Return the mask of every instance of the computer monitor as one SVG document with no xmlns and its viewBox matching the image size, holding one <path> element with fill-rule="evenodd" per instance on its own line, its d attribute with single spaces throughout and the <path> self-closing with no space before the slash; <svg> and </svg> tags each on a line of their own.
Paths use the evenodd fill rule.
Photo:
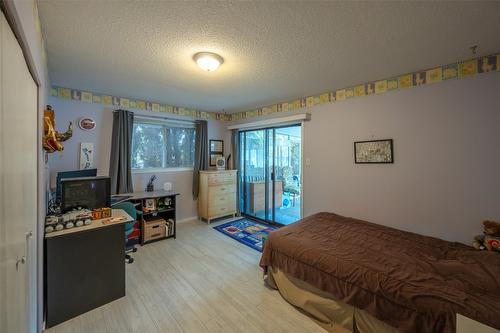
<svg viewBox="0 0 500 333">
<path fill-rule="evenodd" d="M 92 210 L 97 208 L 110 207 L 111 205 L 111 196 L 110 177 L 87 177 L 85 178 L 66 178 L 61 181 L 61 189 L 62 193 L 61 200 L 61 211 L 66 212 L 79 207 Z"/>
<path fill-rule="evenodd" d="M 57 173 L 56 186 L 56 198 L 60 201 L 62 197 L 61 184 L 61 179 L 76 178 L 89 177 L 93 177 L 97 176 L 97 169 L 86 169 L 84 170 L 65 171 L 59 172 Z"/>
</svg>

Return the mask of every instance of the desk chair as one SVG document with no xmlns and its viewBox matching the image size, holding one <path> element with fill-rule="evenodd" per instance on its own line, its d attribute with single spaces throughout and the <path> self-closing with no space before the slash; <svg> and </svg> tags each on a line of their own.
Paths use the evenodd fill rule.
<svg viewBox="0 0 500 333">
<path fill-rule="evenodd" d="M 128 245 L 128 236 L 134 231 L 134 227 L 137 221 L 140 217 L 142 213 L 136 209 L 134 204 L 130 202 L 122 202 L 113 206 L 114 209 L 121 209 L 131 216 L 134 220 L 125 224 L 125 258 L 128 263 L 133 263 L 134 260 L 129 253 L 138 251 L 135 245 Z"/>
</svg>

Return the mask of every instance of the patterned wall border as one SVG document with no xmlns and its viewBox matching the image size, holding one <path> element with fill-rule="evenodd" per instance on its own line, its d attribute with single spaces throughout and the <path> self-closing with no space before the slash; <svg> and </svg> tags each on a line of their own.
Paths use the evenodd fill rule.
<svg viewBox="0 0 500 333">
<path fill-rule="evenodd" d="M 201 111 L 194 109 L 143 100 L 109 95 L 88 91 L 56 86 L 51 88 L 51 95 L 63 99 L 72 100 L 89 103 L 101 104 L 126 109 L 133 109 L 173 114 L 195 118 L 211 120 L 227 121 L 231 121 L 231 115 L 228 115 L 221 113 Z"/>
<path fill-rule="evenodd" d="M 462 79 L 484 73 L 500 71 L 500 53 L 487 56 L 480 57 L 420 71 L 410 73 L 386 79 L 375 81 L 327 92 L 317 95 L 301 98 L 291 101 L 275 104 L 252 110 L 229 114 L 202 111 L 152 102 L 108 95 L 61 87 L 52 87 L 51 92 L 52 96 L 67 99 L 71 99 L 89 103 L 99 103 L 124 108 L 129 108 L 176 114 L 195 118 L 225 121 L 235 121 L 253 118 L 270 114 L 290 111 L 302 108 L 308 108 L 322 104 L 342 101 L 353 98 L 385 93 L 390 91 L 407 89 L 413 87 L 428 85 L 452 79 Z"/>
<path fill-rule="evenodd" d="M 323 94 L 300 98 L 292 101 L 284 102 L 248 111 L 231 114 L 231 120 L 235 121 L 257 117 L 278 112 L 285 112 L 303 108 L 309 108 L 317 105 L 347 100 L 353 98 L 376 94 L 382 94 L 390 91 L 406 89 L 413 87 L 432 84 L 452 79 L 460 79 L 474 76 L 481 73 L 500 71 L 500 53 L 491 55 L 467 60 L 446 65 L 389 78 L 357 85 L 350 87 L 322 93 Z"/>
</svg>

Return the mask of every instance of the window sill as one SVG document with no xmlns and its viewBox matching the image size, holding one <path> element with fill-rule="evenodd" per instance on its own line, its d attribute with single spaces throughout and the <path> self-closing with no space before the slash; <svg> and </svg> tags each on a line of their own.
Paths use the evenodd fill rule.
<svg viewBox="0 0 500 333">
<path fill-rule="evenodd" d="M 176 172 L 193 171 L 193 168 L 187 167 L 180 167 L 178 168 L 157 168 L 137 169 L 133 169 L 131 170 L 132 174 L 139 174 L 158 173 L 167 173 Z"/>
</svg>

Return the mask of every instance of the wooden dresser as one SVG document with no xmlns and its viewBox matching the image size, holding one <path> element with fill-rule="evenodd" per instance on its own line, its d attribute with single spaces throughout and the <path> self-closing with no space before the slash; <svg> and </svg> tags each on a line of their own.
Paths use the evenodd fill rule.
<svg viewBox="0 0 500 333">
<path fill-rule="evenodd" d="M 207 224 L 212 219 L 229 215 L 235 216 L 237 212 L 236 199 L 237 183 L 236 179 L 237 175 L 237 170 L 224 170 L 220 171 L 200 171 L 198 205 L 198 216 L 207 220 Z"/>
</svg>

